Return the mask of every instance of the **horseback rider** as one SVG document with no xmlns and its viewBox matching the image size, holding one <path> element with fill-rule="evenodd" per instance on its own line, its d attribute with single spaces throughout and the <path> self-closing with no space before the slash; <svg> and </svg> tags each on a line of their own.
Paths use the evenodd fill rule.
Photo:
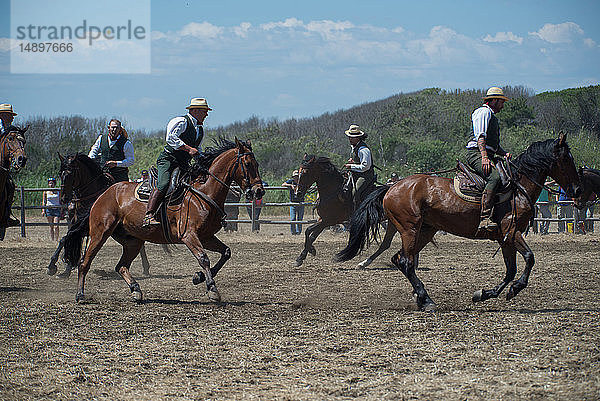
<svg viewBox="0 0 600 401">
<path fill-rule="evenodd" d="M 352 198 L 355 208 L 366 193 L 374 183 L 376 179 L 371 151 L 364 141 L 368 136 L 360 129 L 358 125 L 352 124 L 345 133 L 349 140 L 352 153 L 344 167 L 350 171 L 351 178 L 354 182 L 352 189 Z"/>
<path fill-rule="evenodd" d="M 501 180 L 496 164 L 502 161 L 502 158 L 510 159 L 511 155 L 500 146 L 500 138 L 499 123 L 495 114 L 501 111 L 505 102 L 510 99 L 504 95 L 502 88 L 497 87 L 490 87 L 483 99 L 485 103 L 473 112 L 472 116 L 473 136 L 467 144 L 467 164 L 487 182 L 481 200 L 481 219 L 478 229 L 494 231 L 498 224 L 491 220 L 491 214 L 494 203 L 495 194 Z"/>
<path fill-rule="evenodd" d="M 118 119 L 113 119 L 109 121 L 108 129 L 108 133 L 100 135 L 92 146 L 88 155 L 92 159 L 97 161 L 101 168 L 107 169 L 109 174 L 114 178 L 115 182 L 129 181 L 128 172 L 128 168 L 135 163 L 134 148 L 125 130 Z"/>
<path fill-rule="evenodd" d="M 15 185 L 10 176 L 8 174 L 3 188 L 0 188 L 0 190 L 4 192 L 4 197 L 6 200 L 6 209 L 5 214 L 6 218 L 5 222 L 0 221 L 0 225 L 4 224 L 5 227 L 12 227 L 20 225 L 20 221 L 11 215 L 11 207 L 13 202 L 15 189 Z M 11 124 L 17 114 L 13 112 L 12 104 L 0 104 L 0 139 L 5 135 L 19 129 Z"/>
<path fill-rule="evenodd" d="M 146 212 L 142 226 L 157 225 L 161 224 L 154 216 L 159 206 L 165 195 L 169 185 L 171 174 L 176 167 L 186 169 L 189 165 L 191 158 L 200 154 L 201 148 L 200 146 L 204 138 L 203 127 L 203 123 L 208 114 L 212 110 L 208 105 L 206 99 L 202 98 L 192 98 L 190 104 L 186 108 L 189 112 L 184 116 L 176 117 L 170 120 L 167 126 L 166 139 L 166 145 L 157 160 L 158 178 L 158 183 L 156 188 L 152 192 L 148 201 Z"/>
</svg>

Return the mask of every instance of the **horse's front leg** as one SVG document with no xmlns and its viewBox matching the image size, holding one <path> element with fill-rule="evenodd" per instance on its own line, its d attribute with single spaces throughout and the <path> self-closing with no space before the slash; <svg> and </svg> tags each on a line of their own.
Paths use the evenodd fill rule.
<svg viewBox="0 0 600 401">
<path fill-rule="evenodd" d="M 203 244 L 205 248 L 211 251 L 217 252 L 221 254 L 219 261 L 211 269 L 211 273 L 214 278 L 226 262 L 230 259 L 231 255 L 231 249 L 217 238 L 214 234 L 212 237 L 204 240 Z M 201 283 L 205 281 L 206 277 L 203 272 L 199 271 L 194 274 L 193 280 L 193 284 L 196 285 Z"/>
<path fill-rule="evenodd" d="M 47 269 L 47 274 L 51 276 L 55 274 L 56 274 L 57 270 L 56 262 L 57 262 L 60 255 L 61 250 L 63 249 L 65 240 L 65 236 L 63 236 L 60 240 L 58 244 L 58 246 L 51 258 Z"/>
<path fill-rule="evenodd" d="M 497 298 L 507 285 L 514 279 L 516 272 L 516 248 L 514 243 L 506 242 L 501 247 L 506 269 L 506 275 L 502 282 L 493 289 L 482 289 L 477 291 L 473 294 L 472 301 L 475 302 L 480 302 L 492 298 Z"/>
<path fill-rule="evenodd" d="M 325 228 L 322 221 L 317 222 L 308 227 L 305 231 L 305 240 L 304 247 L 302 251 L 296 260 L 296 268 L 302 265 L 308 253 L 311 253 L 313 256 L 316 255 L 316 251 L 314 248 L 313 244 L 316 238 L 323 230 Z"/>
<path fill-rule="evenodd" d="M 515 236 L 515 245 L 518 252 L 523 256 L 525 263 L 525 267 L 522 274 L 520 278 L 512 284 L 507 295 L 507 300 L 509 300 L 516 296 L 516 295 L 528 285 L 528 281 L 530 274 L 535 262 L 533 253 L 529 247 L 524 240 L 520 232 L 517 232 Z"/>
<path fill-rule="evenodd" d="M 201 268 L 203 268 L 206 282 L 207 291 L 207 295 L 210 300 L 216 302 L 220 302 L 221 298 L 212 275 L 210 267 L 210 262 L 208 256 L 204 250 L 197 235 L 190 229 L 182 238 L 182 242 L 186 245 L 199 262 Z"/>
<path fill-rule="evenodd" d="M 139 252 L 143 269 L 143 275 L 145 276 L 149 276 L 150 274 L 150 266 L 144 244 L 143 243 Z"/>
</svg>

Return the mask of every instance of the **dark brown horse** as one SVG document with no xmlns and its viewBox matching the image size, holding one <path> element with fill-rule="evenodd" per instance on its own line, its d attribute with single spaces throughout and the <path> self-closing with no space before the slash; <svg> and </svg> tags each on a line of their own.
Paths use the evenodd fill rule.
<svg viewBox="0 0 600 401">
<path fill-rule="evenodd" d="M 583 187 L 582 193 L 579 197 L 575 199 L 575 206 L 580 209 L 585 208 L 588 204 L 591 194 L 594 193 L 597 198 L 600 198 L 600 170 L 595 169 L 591 168 L 580 168 L 579 173 L 580 180 Z"/>
<path fill-rule="evenodd" d="M 161 226 L 141 227 L 145 212 L 145 204 L 135 198 L 136 183 L 119 182 L 113 185 L 97 199 L 90 211 L 88 225 L 77 223 L 77 230 L 82 236 L 89 230 L 90 243 L 78 267 L 78 289 L 76 301 L 83 300 L 85 278 L 92 261 L 110 235 L 123 246 L 123 253 L 115 269 L 128 284 L 133 297 L 138 302 L 142 300 L 142 293 L 139 285 L 129 272 L 130 265 L 139 252 L 144 241 L 156 243 L 182 243 L 186 245 L 198 261 L 203 271 L 197 272 L 194 278 L 195 285 L 205 280 L 209 299 L 220 302 L 220 295 L 215 284 L 214 277 L 231 255 L 231 250 L 216 237 L 215 233 L 221 229 L 224 217 L 223 209 L 226 196 L 233 180 L 245 191 L 247 199 L 260 198 L 265 194 L 256 161 L 249 142 L 231 141 L 221 139 L 215 148 L 207 148 L 189 172 L 193 179 L 179 205 L 169 207 L 166 219 L 168 238 Z M 221 253 L 221 258 L 212 269 L 205 249 Z M 78 260 L 77 252 L 71 252 L 71 244 L 68 240 L 65 244 L 66 255 L 71 261 Z"/>
<path fill-rule="evenodd" d="M 27 129 L 21 129 L 11 125 L 0 138 L 0 240 L 3 240 L 10 216 L 14 193 L 15 185 L 12 180 L 11 175 L 11 171 L 16 172 L 25 166 L 27 159 L 24 147 L 26 142 L 24 135 Z"/>
<path fill-rule="evenodd" d="M 48 275 L 54 275 L 57 271 L 56 264 L 66 241 L 69 236 L 73 235 L 73 224 L 78 220 L 87 218 L 92 205 L 99 196 L 113 184 L 112 179 L 101 170 L 97 163 L 84 154 L 79 153 L 65 157 L 59 154 L 60 164 L 59 176 L 61 177 L 61 204 L 69 205 L 70 227 L 66 234 L 61 239 L 56 250 L 52 256 L 47 271 Z M 141 247 L 140 253 L 144 275 L 148 276 L 150 267 L 144 246 Z M 62 278 L 68 278 L 76 265 L 66 263 L 64 271 L 56 277 Z M 169 249 L 165 247 L 165 252 L 170 253 Z"/>
<path fill-rule="evenodd" d="M 353 210 L 353 204 L 350 196 L 345 196 L 343 187 L 346 177 L 327 157 L 317 157 L 305 154 L 299 169 L 299 176 L 297 188 L 297 196 L 302 197 L 312 185 L 316 183 L 319 197 L 316 208 L 319 217 L 317 222 L 306 228 L 304 248 L 296 260 L 296 266 L 301 266 L 308 253 L 315 256 L 314 242 L 324 229 L 331 226 L 348 222 Z M 381 250 L 384 246 L 388 247 L 396 231 L 392 226 L 388 239 L 388 233 L 379 250 L 369 258 L 373 261 L 386 248 Z M 368 259 L 358 265 L 365 268 Z"/>
<path fill-rule="evenodd" d="M 551 176 L 572 197 L 578 197 L 582 191 L 578 174 L 565 136 L 561 134 L 558 139 L 533 143 L 526 151 L 514 160 L 514 185 L 519 189 L 510 200 L 494 205 L 493 219 L 499 223 L 499 228 L 493 232 L 478 232 L 480 205 L 463 201 L 455 192 L 452 179 L 426 175 L 414 175 L 406 178 L 389 189 L 383 187 L 371 193 L 354 214 L 351 223 L 350 236 L 348 246 L 336 255 L 336 260 L 343 261 L 351 259 L 367 246 L 381 220 L 386 216 L 402 236 L 402 249 L 392 258 L 392 262 L 401 270 L 411 283 L 418 307 L 423 310 L 434 310 L 435 306 L 416 273 L 419 252 L 431 241 L 438 229 L 466 238 L 496 240 L 500 245 L 506 267 L 506 274 L 502 282 L 494 288 L 476 291 L 472 301 L 477 302 L 498 297 L 505 287 L 514 279 L 516 272 L 516 253 L 520 252 L 525 262 L 525 268 L 520 278 L 512 284 L 506 298 L 511 299 L 526 287 L 534 262 L 534 255 L 522 237 L 534 213 L 533 200 L 537 199 L 547 176 Z"/>
</svg>

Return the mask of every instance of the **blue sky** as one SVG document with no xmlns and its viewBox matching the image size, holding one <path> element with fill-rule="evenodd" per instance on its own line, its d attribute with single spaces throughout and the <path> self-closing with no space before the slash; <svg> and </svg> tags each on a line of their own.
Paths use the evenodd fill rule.
<svg viewBox="0 0 600 401">
<path fill-rule="evenodd" d="M 450 89 L 483 89 L 493 85 L 523 85 L 539 92 L 600 83 L 600 1 L 516 1 L 500 0 L 493 2 L 454 1 L 312 1 L 178 1 L 151 1 L 151 74 L 10 74 L 10 1 L 0 0 L 0 101 L 12 103 L 20 117 L 68 115 L 119 117 L 131 128 L 160 129 L 175 115 L 180 115 L 192 97 L 206 97 L 214 110 L 204 123 L 208 126 L 223 125 L 255 116 L 280 119 L 310 117 L 393 95 L 431 87 Z M 51 13 L 68 13 L 68 7 L 56 7 L 62 0 L 55 0 Z"/>
</svg>

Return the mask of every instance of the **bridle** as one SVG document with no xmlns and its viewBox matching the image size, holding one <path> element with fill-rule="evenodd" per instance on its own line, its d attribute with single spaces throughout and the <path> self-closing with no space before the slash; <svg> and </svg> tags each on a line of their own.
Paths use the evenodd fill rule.
<svg viewBox="0 0 600 401">
<path fill-rule="evenodd" d="M 242 172 L 243 176 L 242 183 L 247 183 L 246 188 L 240 188 L 244 191 L 252 186 L 247 168 L 244 167 L 244 163 L 242 163 L 242 158 L 245 156 L 252 156 L 254 159 L 254 153 L 250 151 L 248 152 L 240 153 L 238 149 L 236 162 L 232 164 L 229 168 L 228 172 L 228 176 L 234 176 L 239 166 Z M 213 172 L 208 171 L 208 175 L 212 176 L 215 180 L 232 192 L 237 196 L 241 196 L 241 192 L 231 185 L 226 184 L 225 182 L 212 173 Z"/>
<path fill-rule="evenodd" d="M 84 184 L 77 189 L 74 188 L 74 185 L 71 185 L 71 190 L 73 195 L 70 200 L 70 202 L 76 203 L 80 202 L 94 198 L 98 196 L 105 191 L 106 188 L 102 188 L 94 193 L 86 195 L 82 197 L 79 195 L 82 193 L 97 180 L 104 176 L 100 174 L 94 177 Z M 64 195 L 64 187 L 65 177 L 69 174 L 74 175 L 80 171 L 80 166 L 71 166 L 71 164 L 75 159 L 68 161 L 68 165 L 61 173 L 61 185 L 60 190 Z"/>
<path fill-rule="evenodd" d="M 20 168 L 15 157 L 13 157 L 14 154 L 20 151 L 25 155 L 24 148 L 24 140 L 22 136 L 17 134 L 14 137 L 18 144 L 18 146 L 12 147 L 6 145 L 6 143 L 12 135 L 12 133 L 8 133 L 3 135 L 0 142 L 0 160 L 4 161 L 6 157 L 6 147 L 9 151 L 8 157 L 11 161 L 10 167 L 12 167 L 18 170 Z"/>
</svg>

